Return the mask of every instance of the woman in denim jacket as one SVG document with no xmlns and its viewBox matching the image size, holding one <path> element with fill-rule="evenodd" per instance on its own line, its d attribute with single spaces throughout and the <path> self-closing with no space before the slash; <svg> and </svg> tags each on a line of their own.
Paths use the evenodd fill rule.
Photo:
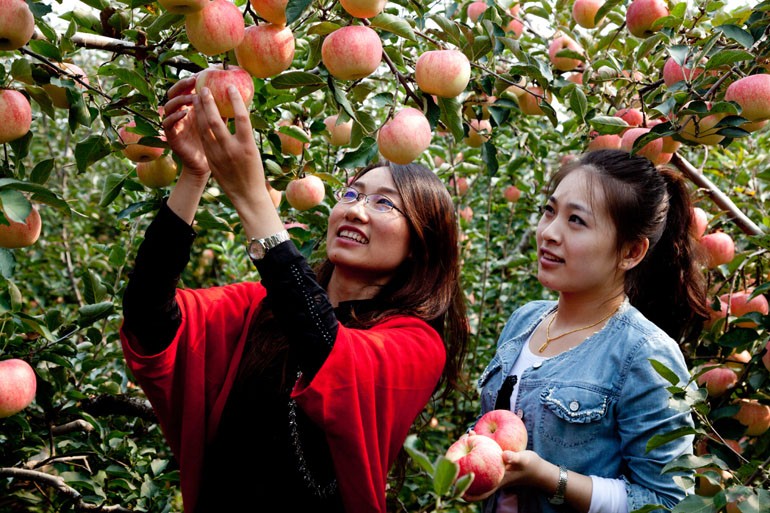
<svg viewBox="0 0 770 513">
<path fill-rule="evenodd" d="M 697 333 L 709 312 L 696 242 L 691 235 L 691 203 L 683 180 L 671 170 L 657 168 L 647 159 L 621 151 L 606 150 L 588 153 L 556 173 L 536 231 L 539 282 L 559 294 L 558 301 L 534 301 L 513 313 L 499 338 L 497 352 L 480 378 L 482 414 L 494 409 L 511 409 L 522 417 L 528 433 L 528 451 L 503 453 L 507 471 L 497 490 L 471 500 L 487 499 L 484 512 L 553 512 L 562 511 L 628 513 L 649 503 L 672 507 L 686 494 L 670 474 L 661 474 L 663 467 L 679 455 L 692 453 L 692 436 L 681 437 L 647 452 L 645 447 L 651 437 L 694 425 L 689 412 L 670 407 L 669 382 L 656 372 L 649 360 L 661 362 L 687 384 L 689 373 L 677 342 Z"/>
</svg>

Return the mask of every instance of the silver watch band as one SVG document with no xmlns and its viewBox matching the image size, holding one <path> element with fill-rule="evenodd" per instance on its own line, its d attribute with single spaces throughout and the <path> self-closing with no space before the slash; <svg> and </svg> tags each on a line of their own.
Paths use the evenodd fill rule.
<svg viewBox="0 0 770 513">
<path fill-rule="evenodd" d="M 551 496 L 548 500 L 551 504 L 560 505 L 564 503 L 565 499 L 566 486 L 567 486 L 568 473 L 566 467 L 560 464 L 559 469 L 559 478 L 556 490 L 553 496 Z"/>
</svg>

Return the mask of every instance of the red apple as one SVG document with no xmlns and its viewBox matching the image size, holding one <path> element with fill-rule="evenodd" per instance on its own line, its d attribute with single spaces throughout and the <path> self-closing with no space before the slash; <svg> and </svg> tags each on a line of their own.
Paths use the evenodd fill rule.
<svg viewBox="0 0 770 513">
<path fill-rule="evenodd" d="M 276 130 L 276 133 L 281 142 L 281 153 L 288 155 L 301 155 L 304 149 L 310 145 L 301 140 Z M 286 119 L 279 121 L 278 126 L 290 126 L 294 124 Z"/>
<path fill-rule="evenodd" d="M 705 250 L 708 257 L 707 266 L 710 269 L 716 268 L 717 266 L 731 262 L 735 255 L 735 247 L 734 242 L 731 236 L 724 232 L 715 232 L 703 235 L 700 240 L 700 243 Z"/>
<path fill-rule="evenodd" d="M 635 36 L 641 38 L 645 38 L 651 35 L 659 29 L 652 29 L 653 23 L 659 19 L 669 15 L 669 11 L 666 4 L 665 0 L 632 0 L 626 11 L 626 25 L 630 33 Z"/>
<path fill-rule="evenodd" d="M 549 45 L 549 57 L 552 64 L 557 70 L 566 71 L 572 70 L 580 66 L 583 62 L 579 59 L 568 57 L 560 57 L 556 55 L 563 50 L 569 50 L 581 54 L 583 53 L 583 48 L 575 41 L 571 37 L 562 34 L 554 38 Z"/>
<path fill-rule="evenodd" d="M 32 120 L 32 115 L 31 106 L 28 99 L 19 91 L 8 89 L 2 89 L 0 92 L 0 144 L 6 143 L 21 138 L 29 132 Z"/>
<path fill-rule="evenodd" d="M 371 18 L 376 16 L 383 10 L 386 0 L 340 0 L 340 4 L 347 13 L 356 18 Z"/>
<path fill-rule="evenodd" d="M 761 359 L 762 362 L 765 367 L 769 372 L 770 370 L 770 341 L 768 341 L 765 346 L 765 351 Z"/>
<path fill-rule="evenodd" d="M 421 54 L 417 60 L 415 67 L 415 79 L 419 88 L 425 93 L 445 98 L 454 98 L 464 91 L 470 79 L 471 67 L 468 58 L 461 52 L 457 50 L 431 50 Z"/>
<path fill-rule="evenodd" d="M 715 397 L 723 394 L 734 387 L 738 380 L 736 373 L 730 368 L 712 363 L 704 365 L 707 370 L 698 376 L 697 381 L 698 385 L 706 388 L 709 396 Z"/>
<path fill-rule="evenodd" d="M 730 84 L 726 89 L 724 99 L 727 101 L 733 101 L 739 104 L 742 109 L 741 116 L 751 121 L 756 121 L 770 118 L 770 74 L 757 74 L 741 78 Z"/>
<path fill-rule="evenodd" d="M 528 436 L 526 428 L 520 417 L 510 410 L 505 409 L 488 410 L 477 422 L 474 428 L 475 434 L 487 436 L 495 440 L 502 449 L 517 452 L 525 450 L 527 446 Z"/>
<path fill-rule="evenodd" d="M 26 361 L 19 359 L 7 359 L 0 362 L 0 418 L 8 417 L 19 412 L 31 404 L 35 397 L 36 391 L 36 376 L 32 367 Z"/>
<path fill-rule="evenodd" d="M 361 25 L 349 25 L 336 30 L 327 36 L 323 41 L 321 51 L 323 63 L 331 75 L 340 80 L 357 80 L 372 74 L 380 64 L 382 57 L 382 44 L 378 34 L 371 28 Z"/>
<path fill-rule="evenodd" d="M 469 183 L 466 177 L 459 177 L 457 181 L 452 177 L 449 181 L 449 185 L 450 191 L 454 194 L 455 191 L 457 191 L 457 195 L 462 196 L 466 193 L 469 187 Z"/>
<path fill-rule="evenodd" d="M 696 67 L 693 69 L 686 66 L 680 66 L 673 58 L 669 57 L 665 62 L 662 73 L 664 82 L 669 87 L 681 81 L 685 81 L 689 82 L 693 80 L 704 71 L 704 67 Z"/>
<path fill-rule="evenodd" d="M 719 319 L 725 319 L 728 314 L 728 303 L 723 300 L 720 300 L 720 310 L 715 310 L 712 308 L 710 308 L 710 318 L 704 322 L 704 328 L 711 329 L 714 325 Z"/>
<path fill-rule="evenodd" d="M 0 0 L 0 39 L 0 51 L 9 51 L 18 49 L 26 45 L 34 33 L 35 23 L 34 17 L 27 3 L 23 0 Z"/>
<path fill-rule="evenodd" d="M 458 478 L 473 473 L 473 480 L 463 496 L 468 497 L 480 496 L 495 489 L 501 482 L 505 472 L 505 466 L 502 459 L 502 448 L 492 439 L 486 436 L 470 434 L 464 434 L 448 448 L 445 457 L 459 466 Z"/>
<path fill-rule="evenodd" d="M 350 143 L 353 124 L 353 120 L 351 119 L 342 123 L 337 123 L 339 115 L 332 115 L 325 118 L 324 122 L 327 130 L 329 133 L 328 137 L 329 143 L 335 146 L 345 146 Z"/>
<path fill-rule="evenodd" d="M 468 222 L 472 220 L 473 215 L 473 211 L 471 207 L 467 206 L 459 210 L 459 214 L 461 218 Z"/>
<path fill-rule="evenodd" d="M 205 7 L 209 2 L 211 0 L 158 0 L 158 2 L 163 8 L 172 13 L 180 14 L 184 15 L 199 11 Z"/>
<path fill-rule="evenodd" d="M 469 121 L 469 128 L 468 135 L 464 138 L 464 142 L 471 147 L 479 147 L 489 140 L 491 136 L 492 127 L 490 121 L 486 119 L 481 120 L 474 118 Z"/>
<path fill-rule="evenodd" d="M 661 164 L 661 160 L 663 141 L 659 138 L 644 145 L 636 154 L 647 158 L 656 165 Z M 624 151 L 631 152 L 635 141 L 639 138 L 649 133 L 650 128 L 631 128 L 624 131 L 622 136 L 620 149 Z"/>
<path fill-rule="evenodd" d="M 118 128 L 118 134 L 125 147 L 122 152 L 128 159 L 134 162 L 148 162 L 156 159 L 160 157 L 164 150 L 163 148 L 139 144 L 138 142 L 143 136 L 137 133 L 129 131 L 128 129 L 137 125 L 133 120 Z"/>
<path fill-rule="evenodd" d="M 573 4 L 572 13 L 573 18 L 577 24 L 585 28 L 595 28 L 599 20 L 594 19 L 599 10 L 604 4 L 604 0 L 575 0 Z"/>
<path fill-rule="evenodd" d="M 60 78 L 73 81 L 73 76 L 78 78 L 83 83 L 75 81 L 76 87 L 82 90 L 87 88 L 82 84 L 90 84 L 88 77 L 80 67 L 72 63 L 64 62 L 54 64 L 65 72 Z M 54 107 L 65 109 L 69 109 L 70 105 L 66 92 L 66 87 L 56 85 L 49 83 L 41 86 L 47 93 L 51 99 Z"/>
<path fill-rule="evenodd" d="M 621 136 L 616 134 L 610 134 L 600 135 L 596 134 L 589 142 L 587 146 L 587 151 L 594 151 L 606 149 L 620 149 L 621 143 Z"/>
<path fill-rule="evenodd" d="M 518 201 L 521 195 L 521 191 L 514 185 L 508 185 L 504 190 L 503 194 L 505 199 L 509 202 L 514 203 Z"/>
<path fill-rule="evenodd" d="M 197 50 L 205 55 L 214 56 L 231 50 L 240 44 L 243 39 L 245 31 L 245 25 L 242 13 L 235 4 L 227 0 L 213 0 L 199 11 L 191 13 L 185 16 L 185 26 L 188 39 L 191 45 Z"/>
<path fill-rule="evenodd" d="M 467 14 L 471 22 L 476 22 L 480 16 L 488 7 L 486 1 L 479 0 L 475 0 L 469 4 L 467 10 Z"/>
<path fill-rule="evenodd" d="M 293 208 L 303 211 L 312 208 L 321 204 L 325 196 L 325 190 L 323 181 L 318 176 L 307 174 L 303 177 L 290 181 L 286 188 L 285 192 L 286 200 Z"/>
<path fill-rule="evenodd" d="M 252 76 L 243 68 L 231 65 L 224 70 L 219 64 L 205 69 L 197 74 L 195 85 L 196 94 L 200 94 L 203 88 L 208 88 L 211 92 L 220 114 L 224 118 L 231 118 L 235 115 L 228 91 L 230 85 L 235 86 L 247 107 L 251 104 L 254 94 L 254 86 Z"/>
<path fill-rule="evenodd" d="M 581 85 L 583 84 L 583 73 L 577 72 L 576 73 L 572 73 L 567 76 L 567 80 L 576 84 Z"/>
<path fill-rule="evenodd" d="M 37 241 L 41 232 L 41 219 L 38 210 L 33 204 L 25 222 L 17 222 L 5 216 L 5 220 L 10 224 L 0 224 L 0 247 L 10 249 L 26 247 L 30 246 Z"/>
<path fill-rule="evenodd" d="M 286 25 L 286 17 L 285 10 L 289 0 L 250 0 L 250 5 L 259 16 L 268 22 L 277 25 Z"/>
<path fill-rule="evenodd" d="M 384 158 L 397 164 L 407 164 L 419 157 L 422 152 L 428 148 L 432 137 L 430 125 L 424 114 L 418 109 L 407 107 L 396 113 L 394 117 L 383 125 L 378 131 L 377 140 L 379 151 Z"/>
<path fill-rule="evenodd" d="M 709 114 L 701 117 L 694 115 L 686 115 L 682 120 L 680 134 L 682 138 L 697 143 L 707 145 L 715 145 L 721 142 L 724 136 L 717 133 L 721 128 L 714 127 L 728 114 L 723 112 L 721 113 Z"/>
<path fill-rule="evenodd" d="M 235 54 L 238 65 L 245 69 L 253 76 L 259 78 L 268 78 L 283 72 L 291 66 L 295 52 L 295 40 L 292 30 L 285 26 L 268 23 L 259 25 L 252 25 L 245 29 L 244 37 L 240 44 L 235 47 Z"/>
<path fill-rule="evenodd" d="M 708 216 L 706 212 L 702 208 L 698 207 L 693 207 L 691 212 L 692 220 L 692 233 L 695 238 L 700 239 L 704 234 L 708 226 Z"/>
<path fill-rule="evenodd" d="M 736 317 L 741 317 L 751 312 L 757 312 L 763 315 L 768 315 L 770 310 L 767 299 L 763 294 L 749 299 L 754 289 L 746 289 L 748 290 L 737 291 L 730 294 L 725 294 L 720 298 L 725 301 L 729 298 L 730 313 Z M 736 326 L 743 327 L 754 328 L 758 325 L 752 321 L 738 322 Z"/>
<path fill-rule="evenodd" d="M 518 96 L 519 107 L 522 113 L 526 115 L 544 115 L 544 113 L 540 106 L 544 98 L 546 101 L 550 102 L 550 92 L 545 93 L 541 87 L 529 87 L 525 93 Z"/>
<path fill-rule="evenodd" d="M 642 127 L 644 123 L 644 115 L 642 111 L 636 108 L 624 108 L 615 112 L 614 116 L 622 119 L 631 127 Z"/>
<path fill-rule="evenodd" d="M 136 171 L 139 181 L 144 185 L 151 188 L 162 188 L 171 185 L 174 181 L 177 175 L 177 164 L 169 154 L 149 161 L 138 162 L 136 165 Z"/>
<path fill-rule="evenodd" d="M 506 25 L 505 29 L 506 33 L 511 34 L 514 39 L 518 39 L 523 33 L 524 27 L 521 17 L 519 15 L 520 8 L 520 4 L 516 3 L 509 8 L 509 12 L 513 19 Z"/>
<path fill-rule="evenodd" d="M 757 400 L 742 399 L 739 401 L 740 407 L 739 411 L 735 414 L 734 418 L 743 425 L 747 427 L 745 434 L 749 436 L 759 436 L 766 432 L 770 427 L 770 406 L 759 403 Z"/>
</svg>

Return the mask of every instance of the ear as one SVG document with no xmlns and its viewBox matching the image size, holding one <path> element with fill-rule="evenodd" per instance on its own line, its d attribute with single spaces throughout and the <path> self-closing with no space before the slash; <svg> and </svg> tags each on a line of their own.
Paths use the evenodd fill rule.
<svg viewBox="0 0 770 513">
<path fill-rule="evenodd" d="M 621 257 L 617 267 L 623 271 L 628 271 L 638 265 L 644 258 L 649 248 L 649 241 L 646 237 L 637 241 L 626 244 L 621 251 Z"/>
</svg>

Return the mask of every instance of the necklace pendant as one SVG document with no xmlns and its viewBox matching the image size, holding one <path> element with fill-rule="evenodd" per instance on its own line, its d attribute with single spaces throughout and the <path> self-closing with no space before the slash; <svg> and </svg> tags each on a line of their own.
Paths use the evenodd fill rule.
<svg viewBox="0 0 770 513">
<path fill-rule="evenodd" d="M 550 342 L 550 340 L 546 340 L 538 349 L 538 352 L 541 353 L 546 349 Z"/>
</svg>

